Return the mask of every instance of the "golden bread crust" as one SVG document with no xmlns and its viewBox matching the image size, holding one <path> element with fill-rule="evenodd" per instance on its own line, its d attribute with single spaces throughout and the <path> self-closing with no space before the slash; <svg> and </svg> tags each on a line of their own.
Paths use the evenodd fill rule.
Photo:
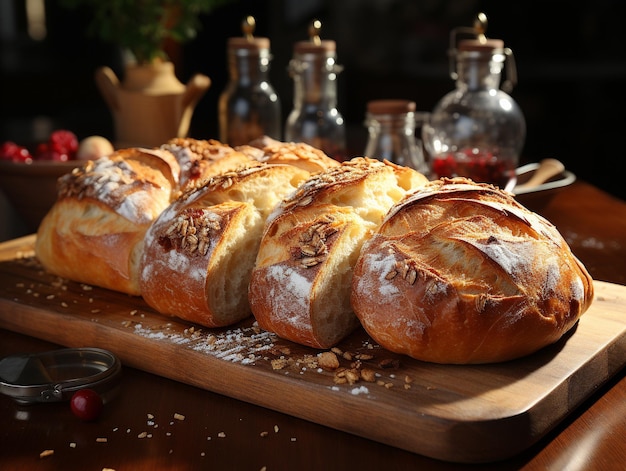
<svg viewBox="0 0 626 471">
<path fill-rule="evenodd" d="M 134 295 L 139 295 L 137 267 L 145 233 L 152 222 L 170 203 L 173 175 L 176 171 L 176 165 L 166 156 L 163 161 L 160 154 L 140 149 L 120 151 L 95 161 L 89 161 L 83 166 L 60 178 L 58 200 L 40 223 L 35 248 L 37 257 L 48 271 L 73 280 L 96 285 Z"/>
<path fill-rule="evenodd" d="M 351 298 L 356 313 L 367 332 L 385 348 L 424 361 L 461 364 L 505 361 L 527 355 L 558 340 L 574 325 L 590 304 L 593 297 L 592 279 L 552 224 L 518 204 L 511 195 L 489 185 L 477 184 L 465 179 L 443 179 L 428 184 L 396 205 L 376 233 L 364 246 L 355 268 Z"/>
</svg>

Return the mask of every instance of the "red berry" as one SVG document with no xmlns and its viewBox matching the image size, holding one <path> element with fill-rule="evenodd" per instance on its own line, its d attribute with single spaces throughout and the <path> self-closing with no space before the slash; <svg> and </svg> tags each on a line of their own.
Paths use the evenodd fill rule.
<svg viewBox="0 0 626 471">
<path fill-rule="evenodd" d="M 23 163 L 29 163 L 33 161 L 32 157 L 30 153 L 26 148 L 15 143 L 11 141 L 5 141 L 0 148 L 0 160 L 6 160 L 14 162 Z"/>
<path fill-rule="evenodd" d="M 51 158 L 50 151 L 48 143 L 39 143 L 36 148 L 35 150 L 34 157 L 36 160 L 51 160 Z"/>
<path fill-rule="evenodd" d="M 90 389 L 82 389 L 75 392 L 70 401 L 71 410 L 77 417 L 85 421 L 92 421 L 98 418 L 103 408 L 103 401 L 98 393 Z"/>
<path fill-rule="evenodd" d="M 62 161 L 74 158 L 78 149 L 79 143 L 77 137 L 73 132 L 66 130 L 57 130 L 50 134 L 48 144 L 53 156 L 52 160 L 62 160 Z"/>
</svg>

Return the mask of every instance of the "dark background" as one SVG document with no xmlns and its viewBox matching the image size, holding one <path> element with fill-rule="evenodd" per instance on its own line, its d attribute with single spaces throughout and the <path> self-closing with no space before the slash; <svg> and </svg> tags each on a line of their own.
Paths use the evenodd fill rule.
<svg viewBox="0 0 626 471">
<path fill-rule="evenodd" d="M 241 35 L 240 22 L 249 13 L 257 19 L 257 35 L 271 38 L 273 58 L 270 78 L 281 99 L 285 119 L 292 106 L 292 82 L 286 71 L 294 41 L 306 39 L 308 23 L 315 17 L 323 22 L 322 38 L 337 40 L 338 62 L 345 67 L 338 80 L 339 108 L 346 121 L 350 154 L 362 154 L 366 137 L 363 121 L 367 101 L 378 98 L 404 98 L 416 101 L 418 110 L 429 111 L 455 85 L 449 75 L 447 53 L 450 29 L 471 25 L 477 13 L 483 10 L 489 18 L 488 36 L 502 39 L 514 52 L 520 81 L 511 94 L 526 115 L 527 136 L 522 159 L 523 163 L 556 156 L 581 179 L 588 181 L 625 200 L 624 178 L 626 155 L 624 148 L 626 64 L 624 29 L 626 25 L 625 2 L 619 0 L 568 1 L 544 0 L 477 1 L 428 0 L 235 0 L 203 18 L 203 28 L 196 40 L 185 45 L 174 58 L 179 79 L 185 83 L 195 72 L 210 76 L 212 85 L 195 110 L 190 136 L 198 138 L 217 138 L 217 100 L 227 81 L 225 50 L 227 37 Z M 70 128 L 81 138 L 96 133 L 113 139 L 111 118 L 92 77 L 97 66 L 109 65 L 122 77 L 119 50 L 86 34 L 87 12 L 62 10 L 54 0 L 46 0 L 47 37 L 37 42 L 27 35 L 23 0 L 3 0 L 0 22 L 2 29 L 0 56 L 0 139 L 29 143 L 44 138 L 52 128 Z M 7 4 L 12 5 L 12 14 L 7 16 Z"/>
</svg>

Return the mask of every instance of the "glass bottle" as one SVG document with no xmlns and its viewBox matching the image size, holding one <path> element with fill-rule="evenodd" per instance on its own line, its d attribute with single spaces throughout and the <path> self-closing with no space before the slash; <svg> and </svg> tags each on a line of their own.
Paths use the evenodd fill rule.
<svg viewBox="0 0 626 471">
<path fill-rule="evenodd" d="M 368 139 L 364 154 L 369 157 L 376 158 L 380 160 L 386 159 L 397 164 L 410 167 L 426 175 L 428 171 L 424 158 L 420 140 L 416 138 L 416 103 L 408 100 L 374 100 L 367 103 L 367 108 L 365 124 L 368 130 Z"/>
<path fill-rule="evenodd" d="M 245 145 L 257 138 L 265 136 L 280 140 L 282 123 L 280 99 L 268 80 L 271 59 L 270 48 L 270 39 L 252 36 L 256 21 L 249 15 L 242 24 L 243 37 L 229 38 L 227 46 L 229 81 L 219 100 L 219 118 L 220 140 L 231 146 Z"/>
<path fill-rule="evenodd" d="M 309 28 L 310 40 L 297 42 L 294 46 L 294 54 L 289 64 L 289 72 L 294 81 L 294 97 L 293 109 L 289 115 L 285 127 L 285 140 L 289 142 L 304 142 L 322 150 L 328 155 L 340 161 L 346 159 L 346 141 L 343 117 L 337 108 L 337 76 L 344 68 L 336 63 L 336 42 L 331 40 L 320 40 L 319 33 L 322 24 L 316 19 Z"/>
<path fill-rule="evenodd" d="M 465 176 L 479 182 L 487 182 L 510 188 L 515 181 L 515 171 L 524 142 L 526 130 L 525 120 L 519 106 L 506 92 L 511 90 L 516 81 L 516 70 L 511 50 L 505 47 L 502 40 L 485 38 L 487 19 L 481 12 L 470 31 L 473 38 L 460 40 L 455 48 L 457 32 L 467 32 L 467 27 L 454 30 L 451 35 L 451 77 L 456 80 L 456 89 L 444 96 L 436 105 L 428 121 L 422 128 L 422 138 L 429 157 L 432 176 L 436 178 L 442 177 Z M 508 80 L 499 88 L 505 60 L 507 60 L 507 70 Z"/>
</svg>

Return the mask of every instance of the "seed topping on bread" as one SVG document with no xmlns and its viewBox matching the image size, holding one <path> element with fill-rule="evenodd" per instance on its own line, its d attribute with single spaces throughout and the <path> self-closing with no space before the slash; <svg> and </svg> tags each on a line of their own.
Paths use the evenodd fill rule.
<svg viewBox="0 0 626 471">
<path fill-rule="evenodd" d="M 210 236 L 211 232 L 221 230 L 221 225 L 219 219 L 215 214 L 209 211 L 201 209 L 186 209 L 173 221 L 159 240 L 160 244 L 166 247 L 178 247 L 189 254 L 206 255 L 210 247 Z"/>
</svg>

